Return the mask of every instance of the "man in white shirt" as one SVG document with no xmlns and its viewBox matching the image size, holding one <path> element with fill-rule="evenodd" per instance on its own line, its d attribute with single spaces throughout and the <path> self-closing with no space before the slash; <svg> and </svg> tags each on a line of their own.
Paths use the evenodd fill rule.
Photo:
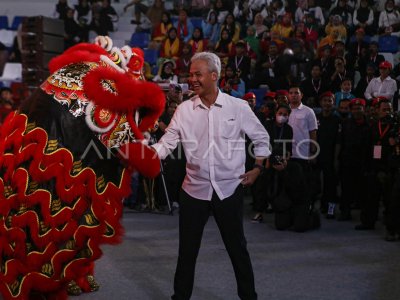
<svg viewBox="0 0 400 300">
<path fill-rule="evenodd" d="M 397 85 L 396 81 L 389 76 L 391 71 L 392 67 L 391 63 L 387 61 L 384 61 L 379 64 L 379 70 L 380 76 L 372 79 L 369 83 L 366 89 L 364 94 L 366 99 L 371 103 L 373 98 L 380 97 L 384 97 L 392 102 L 393 102 L 393 97 L 397 89 Z"/>
<path fill-rule="evenodd" d="M 301 102 L 303 95 L 299 87 L 293 85 L 289 90 L 289 101 L 292 111 L 289 117 L 289 124 L 293 129 L 292 159 L 308 161 L 315 156 L 317 149 L 316 145 L 317 135 L 317 120 L 313 110 Z"/>
<path fill-rule="evenodd" d="M 313 110 L 309 107 L 303 104 L 302 101 L 303 94 L 298 86 L 291 86 L 289 90 L 289 102 L 291 110 L 292 110 L 290 115 L 288 124 L 292 127 L 293 131 L 292 153 L 291 162 L 295 162 L 301 166 L 307 184 L 305 188 L 307 195 L 309 205 L 313 205 L 314 201 L 316 200 L 317 190 L 313 189 L 318 183 L 315 178 L 312 164 L 315 164 L 318 153 L 317 136 L 317 128 L 318 128 L 316 116 Z"/>
<path fill-rule="evenodd" d="M 172 300 L 190 299 L 193 289 L 195 266 L 204 227 L 212 210 L 235 271 L 239 297 L 243 300 L 257 299 L 254 283 L 254 277 L 243 228 L 243 186 L 252 185 L 263 168 L 262 161 L 270 155 L 268 134 L 246 102 L 223 93 L 218 89 L 217 85 L 221 70 L 221 60 L 213 53 L 203 52 L 193 56 L 190 71 L 190 82 L 197 96 L 179 105 L 165 133 L 158 143 L 153 146 L 162 160 L 176 147 L 178 142 L 182 142 L 187 161 L 186 170 L 187 174 L 182 185 L 180 209 L 179 232 L 179 254 L 174 283 L 174 293 Z M 256 161 L 253 169 L 245 173 L 245 134 L 253 141 Z"/>
</svg>

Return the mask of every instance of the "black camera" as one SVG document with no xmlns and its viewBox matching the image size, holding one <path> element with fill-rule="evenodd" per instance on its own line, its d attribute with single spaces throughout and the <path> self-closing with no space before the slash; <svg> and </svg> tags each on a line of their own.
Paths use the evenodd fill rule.
<svg viewBox="0 0 400 300">
<path fill-rule="evenodd" d="M 284 160 L 285 159 L 281 156 L 277 155 L 273 155 L 270 157 L 270 161 L 271 165 L 279 165 L 283 164 Z"/>
</svg>

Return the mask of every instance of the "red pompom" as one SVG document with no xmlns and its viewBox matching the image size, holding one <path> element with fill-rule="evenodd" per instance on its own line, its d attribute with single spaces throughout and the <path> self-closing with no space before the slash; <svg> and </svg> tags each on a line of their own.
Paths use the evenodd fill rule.
<svg viewBox="0 0 400 300">
<path fill-rule="evenodd" d="M 160 170 L 160 161 L 156 152 L 152 148 L 141 143 L 131 143 L 121 146 L 118 154 L 123 161 L 127 162 L 129 166 L 140 173 L 144 176 L 150 178 L 154 178 L 159 174 Z"/>
</svg>

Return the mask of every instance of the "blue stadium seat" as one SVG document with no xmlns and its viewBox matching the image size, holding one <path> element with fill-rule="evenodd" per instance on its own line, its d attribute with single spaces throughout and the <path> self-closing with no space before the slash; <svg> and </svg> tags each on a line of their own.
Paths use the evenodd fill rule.
<svg viewBox="0 0 400 300">
<path fill-rule="evenodd" d="M 150 35 L 149 33 L 141 32 L 135 32 L 137 33 L 133 33 L 130 42 L 130 46 L 133 47 L 138 47 L 143 49 L 148 47 L 148 46 L 150 39 Z"/>
<path fill-rule="evenodd" d="M 365 35 L 363 40 L 367 43 L 369 44 L 371 41 L 371 36 L 367 35 Z M 356 40 L 356 39 L 355 35 L 354 35 L 350 37 L 350 43 L 357 41 Z"/>
<path fill-rule="evenodd" d="M 378 41 L 379 47 L 379 52 L 384 52 L 397 53 L 399 48 L 399 41 L 397 36 L 380 36 Z"/>
<path fill-rule="evenodd" d="M 198 27 L 201 28 L 202 28 L 202 18 L 194 17 L 190 18 L 190 19 L 194 28 Z"/>
<path fill-rule="evenodd" d="M 260 107 L 263 101 L 263 100 L 265 93 L 269 90 L 266 88 L 258 88 L 256 89 L 249 89 L 248 92 L 253 92 L 256 96 L 256 106 L 259 107 Z"/>
<path fill-rule="evenodd" d="M 144 49 L 144 60 L 152 66 L 156 64 L 158 59 L 158 50 L 154 49 Z"/>
<path fill-rule="evenodd" d="M 19 25 L 22 23 L 24 16 L 14 16 L 12 23 L 12 24 L 9 29 L 12 30 L 17 30 Z"/>
<path fill-rule="evenodd" d="M 0 16 L 0 29 L 8 29 L 8 16 L 4 15 L 2 16 Z"/>
</svg>

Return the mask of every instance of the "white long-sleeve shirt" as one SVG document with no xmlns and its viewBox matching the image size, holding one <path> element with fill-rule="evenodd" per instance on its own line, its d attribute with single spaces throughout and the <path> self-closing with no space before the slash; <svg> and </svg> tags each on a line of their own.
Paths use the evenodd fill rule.
<svg viewBox="0 0 400 300">
<path fill-rule="evenodd" d="M 364 94 L 366 99 L 370 99 L 376 97 L 381 96 L 385 97 L 391 101 L 397 89 L 397 85 L 395 80 L 388 76 L 382 81 L 381 77 L 377 77 L 372 79 L 369 83 Z"/>
<path fill-rule="evenodd" d="M 182 187 L 188 194 L 195 198 L 210 201 L 214 190 L 221 200 L 231 196 L 241 181 L 240 177 L 245 171 L 245 134 L 251 139 L 254 145 L 254 156 L 259 157 L 266 157 L 270 155 L 268 134 L 246 101 L 231 96 L 219 91 L 216 102 L 208 108 L 198 96 L 184 102 L 178 106 L 172 119 L 163 136 L 158 143 L 153 146 L 162 160 L 177 146 L 178 142 L 182 142 L 187 162 L 186 167 L 186 175 Z"/>
</svg>

